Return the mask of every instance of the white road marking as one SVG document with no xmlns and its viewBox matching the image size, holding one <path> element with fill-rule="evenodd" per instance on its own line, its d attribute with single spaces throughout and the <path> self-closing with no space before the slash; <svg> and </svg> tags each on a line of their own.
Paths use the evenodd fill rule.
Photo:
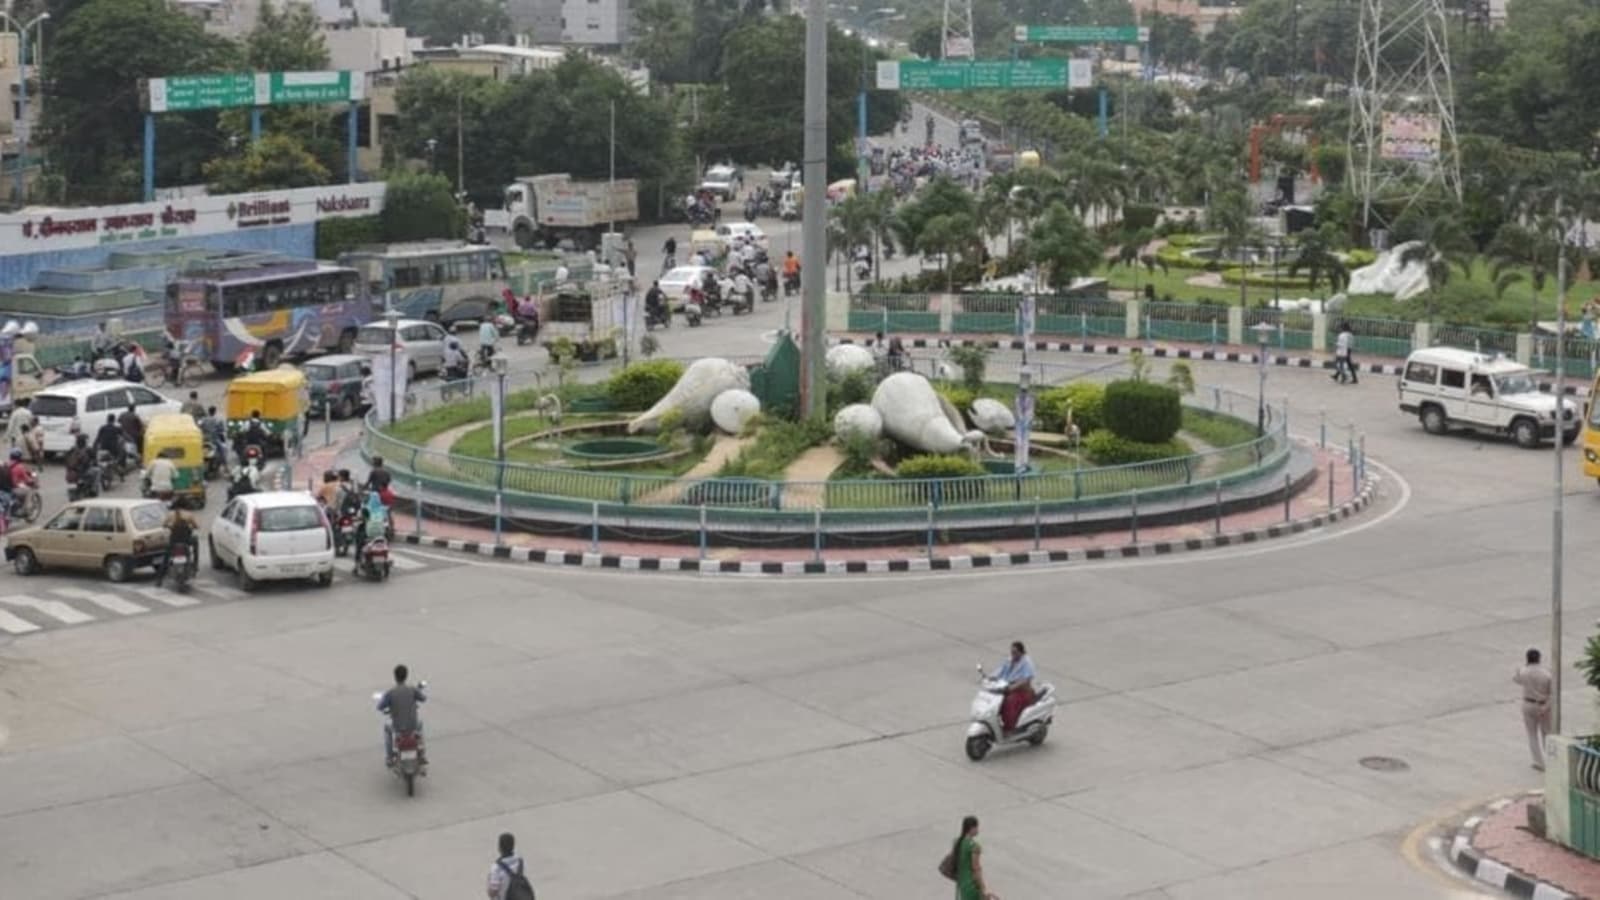
<svg viewBox="0 0 1600 900">
<path fill-rule="evenodd" d="M 189 607 L 197 605 L 200 601 L 193 598 L 164 588 L 154 587 L 138 587 L 131 589 L 136 593 L 148 599 L 173 607 Z"/>
<path fill-rule="evenodd" d="M 79 610 L 61 601 L 41 599 L 21 594 L 0 596 L 0 604 L 27 609 L 31 609 L 45 616 L 67 624 L 78 624 L 94 621 L 95 617 Z"/>
<path fill-rule="evenodd" d="M 214 582 L 195 582 L 193 586 L 194 590 L 225 600 L 241 599 L 250 595 L 245 592 L 236 588 Z"/>
<path fill-rule="evenodd" d="M 390 551 L 390 558 L 395 568 L 402 571 L 410 571 L 427 568 L 427 563 L 417 559 L 392 551 Z"/>
<path fill-rule="evenodd" d="M 0 610 L 0 631 L 15 635 L 28 633 L 39 630 L 40 626 L 34 624 L 10 612 Z"/>
<path fill-rule="evenodd" d="M 53 594 L 87 602 L 113 613 L 121 615 L 135 615 L 148 612 L 148 608 L 124 599 L 114 594 L 84 590 L 77 588 L 65 587 L 50 590 Z"/>
</svg>

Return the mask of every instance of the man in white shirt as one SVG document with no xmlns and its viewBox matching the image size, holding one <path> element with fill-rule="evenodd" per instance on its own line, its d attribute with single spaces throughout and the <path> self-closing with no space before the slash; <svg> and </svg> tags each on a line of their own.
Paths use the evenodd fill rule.
<svg viewBox="0 0 1600 900">
<path fill-rule="evenodd" d="M 1345 383 L 1347 376 L 1349 383 L 1354 384 L 1358 383 L 1358 378 L 1352 356 L 1353 342 L 1353 335 L 1349 322 L 1341 322 L 1336 336 L 1335 353 L 1335 372 L 1332 379 L 1340 383 Z"/>
<path fill-rule="evenodd" d="M 479 324 L 479 341 L 478 354 L 480 361 L 486 365 L 495 354 L 499 333 L 497 328 L 491 318 L 486 318 Z"/>
<path fill-rule="evenodd" d="M 524 875 L 524 861 L 514 852 L 515 838 L 511 833 L 502 833 L 498 840 L 499 855 L 491 867 L 488 878 L 486 893 L 489 900 L 507 900 L 508 892 L 514 875 Z"/>
</svg>

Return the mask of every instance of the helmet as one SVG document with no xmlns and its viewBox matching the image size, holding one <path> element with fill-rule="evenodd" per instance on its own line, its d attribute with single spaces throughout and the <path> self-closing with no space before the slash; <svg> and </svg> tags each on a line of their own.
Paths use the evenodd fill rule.
<svg viewBox="0 0 1600 900">
<path fill-rule="evenodd" d="M 14 461 L 20 461 L 24 456 L 23 451 L 19 448 L 10 449 L 9 458 Z"/>
</svg>

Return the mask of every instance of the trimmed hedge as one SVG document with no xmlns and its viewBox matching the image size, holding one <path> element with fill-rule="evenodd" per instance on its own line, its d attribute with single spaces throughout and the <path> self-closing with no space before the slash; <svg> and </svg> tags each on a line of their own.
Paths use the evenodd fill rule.
<svg viewBox="0 0 1600 900">
<path fill-rule="evenodd" d="M 1106 429 L 1091 432 L 1084 440 L 1083 447 L 1095 464 L 1105 466 L 1111 466 L 1153 462 L 1191 455 L 1194 451 L 1187 443 L 1177 438 L 1158 443 L 1150 443 L 1134 441 L 1123 438 Z"/>
<path fill-rule="evenodd" d="M 965 456 L 953 455 L 924 454 L 910 457 L 900 462 L 895 471 L 898 478 L 906 479 L 932 479 L 974 477 L 988 475 L 987 471 L 977 462 Z"/>
<path fill-rule="evenodd" d="M 1275 283 L 1270 271 L 1251 270 L 1247 276 L 1242 267 L 1235 266 L 1222 270 L 1220 276 L 1225 283 L 1237 285 L 1242 277 L 1251 286 L 1272 287 Z M 1289 276 L 1285 273 L 1276 280 L 1277 286 L 1310 290 L 1310 278 L 1306 275 Z"/>
<path fill-rule="evenodd" d="M 1067 410 L 1070 403 L 1074 423 L 1078 426 L 1080 434 L 1085 435 L 1104 427 L 1105 388 L 1101 384 L 1090 382 L 1075 382 L 1045 390 L 1039 394 L 1036 403 L 1036 413 L 1045 430 L 1065 434 Z"/>
<path fill-rule="evenodd" d="M 1182 407 L 1180 393 L 1169 386 L 1144 381 L 1122 380 L 1110 383 L 1106 388 L 1103 414 L 1105 426 L 1114 434 L 1127 440 L 1148 444 L 1162 444 L 1172 439 L 1182 426 Z"/>
<path fill-rule="evenodd" d="M 610 378 L 606 385 L 606 396 L 617 410 L 642 411 L 650 408 L 673 388 L 684 373 L 684 367 L 679 361 L 663 359 L 640 362 L 628 366 Z"/>
</svg>

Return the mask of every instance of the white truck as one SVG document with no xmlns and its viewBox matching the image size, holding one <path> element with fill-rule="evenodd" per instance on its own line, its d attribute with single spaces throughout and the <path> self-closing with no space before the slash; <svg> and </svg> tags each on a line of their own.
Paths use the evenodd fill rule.
<svg viewBox="0 0 1600 900">
<path fill-rule="evenodd" d="M 566 174 L 546 174 L 520 177 L 505 189 L 503 209 L 485 212 L 485 226 L 512 235 L 517 245 L 524 248 L 539 246 L 553 248 L 563 241 L 570 241 L 577 250 L 597 248 L 602 233 L 613 223 L 620 225 L 639 219 L 638 182 L 633 179 L 579 181 Z"/>
</svg>

